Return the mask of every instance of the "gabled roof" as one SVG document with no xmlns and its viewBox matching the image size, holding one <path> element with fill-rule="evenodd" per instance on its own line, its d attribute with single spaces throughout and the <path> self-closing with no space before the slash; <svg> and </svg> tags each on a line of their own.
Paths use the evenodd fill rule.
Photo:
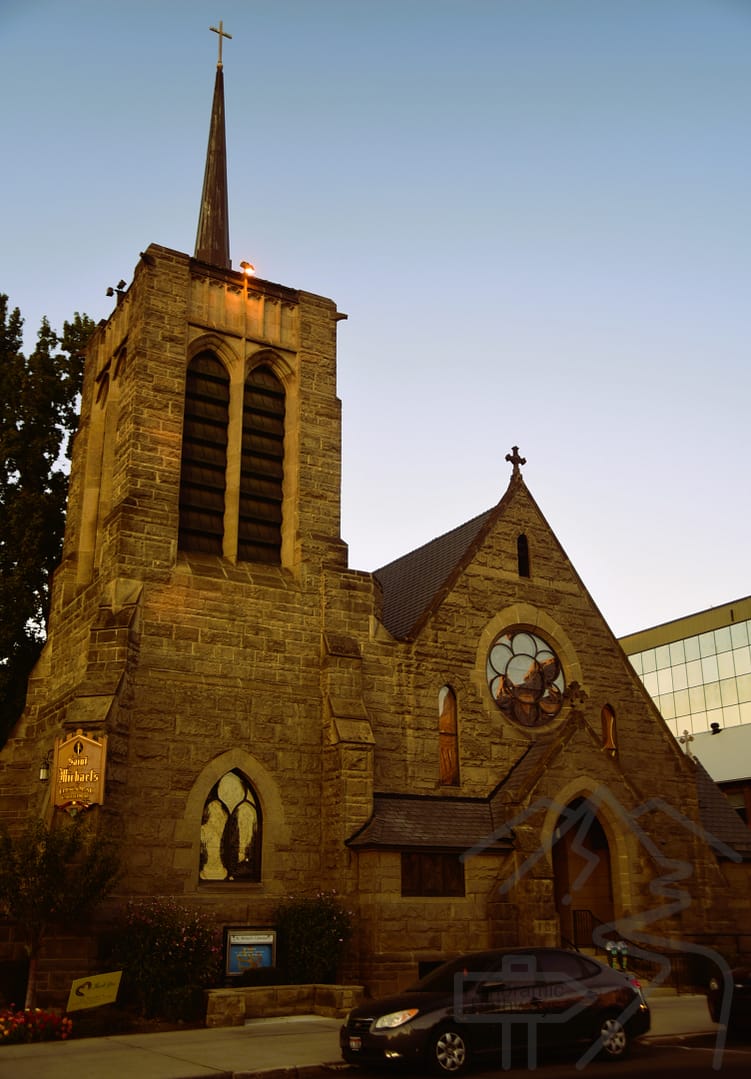
<svg viewBox="0 0 751 1079">
<path fill-rule="evenodd" d="M 513 827 L 504 830 L 504 821 L 513 820 L 516 807 L 524 800 L 557 744 L 553 739 L 534 742 L 524 749 L 505 777 L 488 798 L 466 798 L 437 795 L 374 794 L 372 816 L 346 843 L 354 849 L 431 850 L 468 852 L 473 849 L 504 851 L 514 847 Z M 701 763 L 696 761 L 696 782 L 701 824 L 710 839 L 723 843 L 728 850 L 716 852 L 720 859 L 738 856 L 744 861 L 751 861 L 751 834 Z"/>
<path fill-rule="evenodd" d="M 495 507 L 375 571 L 374 575 L 381 585 L 383 592 L 383 623 L 393 637 L 408 638 L 416 629 L 433 604 L 437 596 L 443 593 L 497 509 Z"/>
<path fill-rule="evenodd" d="M 505 807 L 522 801 L 526 796 L 542 773 L 548 758 L 559 746 L 561 738 L 538 738 L 527 746 L 505 776 L 490 795 L 490 801 L 496 828 L 502 824 L 507 811 Z"/>
<path fill-rule="evenodd" d="M 695 760 L 697 792 L 701 822 L 709 837 L 719 840 L 742 857 L 744 861 L 751 860 L 751 830 L 746 826 L 723 793 L 699 760 Z"/>
</svg>

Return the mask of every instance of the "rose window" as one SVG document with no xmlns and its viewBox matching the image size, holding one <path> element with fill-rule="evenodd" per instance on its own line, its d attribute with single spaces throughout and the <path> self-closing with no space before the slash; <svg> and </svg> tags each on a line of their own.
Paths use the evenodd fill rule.
<svg viewBox="0 0 751 1079">
<path fill-rule="evenodd" d="M 554 719 L 562 707 L 565 682 L 559 659 L 548 643 L 527 630 L 512 629 L 503 631 L 494 641 L 489 651 L 487 663 L 487 679 L 492 696 L 503 713 L 513 720 L 527 727 L 540 727 Z"/>
</svg>

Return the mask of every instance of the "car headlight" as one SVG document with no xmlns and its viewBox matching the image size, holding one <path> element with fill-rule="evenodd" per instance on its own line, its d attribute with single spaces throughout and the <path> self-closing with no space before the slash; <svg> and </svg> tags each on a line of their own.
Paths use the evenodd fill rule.
<svg viewBox="0 0 751 1079">
<path fill-rule="evenodd" d="M 407 1009 L 387 1014 L 378 1018 L 373 1025 L 373 1029 L 392 1029 L 404 1024 L 409 1021 L 418 1014 L 418 1009 Z"/>
</svg>

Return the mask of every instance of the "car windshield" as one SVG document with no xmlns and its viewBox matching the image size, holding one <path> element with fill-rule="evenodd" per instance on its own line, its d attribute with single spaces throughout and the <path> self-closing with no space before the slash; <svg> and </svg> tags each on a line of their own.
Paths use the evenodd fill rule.
<svg viewBox="0 0 751 1079">
<path fill-rule="evenodd" d="M 440 966 L 409 987 L 407 992 L 453 993 L 455 984 L 454 980 L 456 974 L 467 974 L 471 972 L 479 972 L 487 970 L 492 963 L 494 956 L 480 954 L 475 956 L 469 955 L 461 956 Z"/>
</svg>

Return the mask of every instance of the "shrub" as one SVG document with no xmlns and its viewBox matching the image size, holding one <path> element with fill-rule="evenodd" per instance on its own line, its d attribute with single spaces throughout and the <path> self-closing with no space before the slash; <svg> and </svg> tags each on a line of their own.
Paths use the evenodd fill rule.
<svg viewBox="0 0 751 1079">
<path fill-rule="evenodd" d="M 352 934 L 353 912 L 346 910 L 334 891 L 320 891 L 312 896 L 290 896 L 277 907 L 275 920 L 281 964 L 291 982 L 299 984 L 336 981 L 337 971 L 346 945 Z"/>
<path fill-rule="evenodd" d="M 123 995 L 133 1001 L 142 1016 L 189 1020 L 196 1017 L 202 1002 L 202 990 L 218 981 L 221 951 L 215 924 L 199 912 L 190 911 L 168 898 L 129 902 L 121 924 L 113 936 L 111 962 L 123 971 Z"/>
<path fill-rule="evenodd" d="M 0 1045 L 57 1040 L 65 1040 L 71 1035 L 72 1019 L 38 1009 L 16 1010 L 12 1007 L 0 1010 Z"/>
</svg>

